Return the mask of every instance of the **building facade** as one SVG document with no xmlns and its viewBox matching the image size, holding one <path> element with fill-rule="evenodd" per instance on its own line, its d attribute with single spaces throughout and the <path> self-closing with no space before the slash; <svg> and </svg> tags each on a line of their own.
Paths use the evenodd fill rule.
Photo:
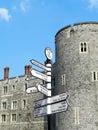
<svg viewBox="0 0 98 130">
<path fill-rule="evenodd" d="M 25 80 L 26 78 L 31 76 L 30 71 L 31 66 L 25 66 L 25 75 L 17 77 L 9 78 L 9 69 L 7 66 L 4 70 L 4 79 L 0 80 L 0 130 L 57 130 L 98 130 L 98 22 L 86 22 L 84 23 L 78 23 L 71 26 L 67 26 L 58 31 L 55 37 L 55 62 L 52 68 L 52 96 L 55 95 L 66 92 L 69 95 L 67 100 L 69 104 L 67 111 L 60 113 L 52 115 L 47 120 L 47 116 L 44 117 L 34 118 L 33 113 L 34 110 L 33 105 L 34 101 L 45 98 L 43 94 L 39 93 L 35 93 L 29 94 L 26 93 L 26 89 L 31 86 L 35 86 L 38 84 L 42 84 L 42 81 L 36 78 L 28 81 Z M 50 128 L 47 124 L 51 124 Z"/>
<path fill-rule="evenodd" d="M 30 129 L 37 130 L 43 130 L 48 128 L 45 128 L 45 127 L 47 123 L 47 118 L 45 121 L 44 117 L 36 118 L 33 117 L 33 110 L 34 112 L 33 106 L 33 102 L 36 100 L 43 99 L 43 94 L 39 93 L 34 93 L 28 94 L 26 93 L 26 89 L 31 86 L 36 86 L 36 84 L 41 83 L 42 83 L 42 81 L 38 79 L 35 78 L 31 80 L 27 81 L 26 80 L 27 77 L 30 76 L 30 71 L 31 66 L 27 65 L 26 67 L 25 65 L 25 75 L 22 76 L 9 78 L 9 69 L 8 67 L 4 68 L 4 79 L 0 80 L 0 130 L 32 130 Z"/>
<path fill-rule="evenodd" d="M 64 92 L 68 92 L 69 94 L 68 100 L 69 104 L 68 110 L 67 111 L 62 113 L 56 114 L 56 130 L 98 130 L 98 23 L 96 22 L 87 22 L 83 23 L 79 23 L 75 24 L 72 26 L 69 25 L 62 29 L 56 34 L 55 39 L 56 60 L 55 65 L 55 71 L 54 75 L 55 79 L 55 93 L 58 94 Z"/>
</svg>

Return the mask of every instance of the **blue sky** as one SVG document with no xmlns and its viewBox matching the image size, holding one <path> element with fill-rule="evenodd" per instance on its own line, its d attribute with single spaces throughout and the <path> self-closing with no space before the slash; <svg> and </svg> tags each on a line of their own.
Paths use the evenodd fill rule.
<svg viewBox="0 0 98 130">
<path fill-rule="evenodd" d="M 75 23 L 79 22 L 92 21 L 97 21 L 98 23 L 98 0 L 0 0 L 0 80 L 1 78 L 2 80 L 4 71 L 3 72 L 4 67 L 8 66 L 10 67 L 10 71 L 9 76 L 12 77 L 25 74 L 24 73 L 24 66 L 29 64 L 32 65 L 30 62 L 31 59 L 34 59 L 42 63 L 46 60 L 46 58 L 44 54 L 44 50 L 46 47 L 50 47 L 52 49 L 53 53 L 53 61 L 55 61 L 55 35 L 59 30 L 65 26 L 70 24 L 72 25 Z"/>
</svg>

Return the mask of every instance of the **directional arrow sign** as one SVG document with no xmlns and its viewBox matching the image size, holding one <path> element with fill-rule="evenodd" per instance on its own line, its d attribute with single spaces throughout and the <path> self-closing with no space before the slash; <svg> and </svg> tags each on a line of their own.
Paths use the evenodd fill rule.
<svg viewBox="0 0 98 130">
<path fill-rule="evenodd" d="M 36 77 L 43 80 L 47 82 L 51 82 L 51 76 L 48 76 L 38 71 L 32 69 L 31 72 L 32 76 Z"/>
<path fill-rule="evenodd" d="M 48 105 L 48 114 L 52 114 L 62 112 L 67 110 L 68 104 L 66 101 L 64 101 L 50 105 Z M 49 108 L 50 108 L 50 109 L 49 110 Z"/>
<path fill-rule="evenodd" d="M 50 104 L 62 101 L 67 99 L 68 95 L 67 93 L 63 93 L 52 97 L 49 97 L 45 99 L 40 99 L 42 100 L 35 101 L 33 105 L 34 105 L 34 108 L 36 108 Z"/>
<path fill-rule="evenodd" d="M 34 117 L 45 116 L 43 115 L 48 115 L 52 114 L 66 111 L 68 107 L 68 103 L 65 101 L 63 101 L 61 102 L 49 105 L 42 107 L 34 109 Z"/>
<path fill-rule="evenodd" d="M 38 90 L 44 94 L 48 96 L 51 96 L 51 90 L 49 90 L 41 85 L 38 85 Z"/>
<path fill-rule="evenodd" d="M 47 115 L 47 106 L 45 106 L 40 108 L 34 109 L 34 117 L 37 117 Z"/>
<path fill-rule="evenodd" d="M 45 70 L 50 71 L 51 71 L 51 68 L 49 68 L 38 62 L 32 59 L 33 60 L 30 60 L 31 63 Z"/>
<path fill-rule="evenodd" d="M 38 92 L 38 89 L 35 87 L 30 87 L 26 89 L 26 91 L 29 95 L 29 93 L 33 93 Z"/>
</svg>

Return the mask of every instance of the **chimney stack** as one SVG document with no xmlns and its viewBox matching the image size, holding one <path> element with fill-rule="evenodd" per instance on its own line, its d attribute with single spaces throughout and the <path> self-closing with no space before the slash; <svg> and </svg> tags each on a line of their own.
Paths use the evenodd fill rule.
<svg viewBox="0 0 98 130">
<path fill-rule="evenodd" d="M 4 70 L 4 79 L 8 79 L 9 77 L 9 67 L 5 67 Z"/>
<path fill-rule="evenodd" d="M 25 75 L 28 75 L 26 76 L 30 75 L 30 69 L 33 67 L 30 65 L 26 65 L 25 68 Z"/>
</svg>

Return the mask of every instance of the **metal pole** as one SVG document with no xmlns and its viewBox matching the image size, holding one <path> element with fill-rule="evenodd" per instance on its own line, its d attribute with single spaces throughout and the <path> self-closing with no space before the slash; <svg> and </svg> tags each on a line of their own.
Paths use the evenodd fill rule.
<svg viewBox="0 0 98 130">
<path fill-rule="evenodd" d="M 51 77 L 51 73 L 52 61 L 48 59 L 47 59 L 45 63 L 46 67 L 49 67 L 50 69 L 51 70 L 46 72 L 47 76 Z M 48 122 L 48 130 L 51 130 L 51 116 L 49 115 L 47 116 Z M 46 83 L 46 88 L 50 90 L 51 90 L 51 81 Z M 51 91 L 51 95 L 52 97 L 52 93 Z M 48 95 L 48 97 L 49 97 L 49 96 Z"/>
</svg>

